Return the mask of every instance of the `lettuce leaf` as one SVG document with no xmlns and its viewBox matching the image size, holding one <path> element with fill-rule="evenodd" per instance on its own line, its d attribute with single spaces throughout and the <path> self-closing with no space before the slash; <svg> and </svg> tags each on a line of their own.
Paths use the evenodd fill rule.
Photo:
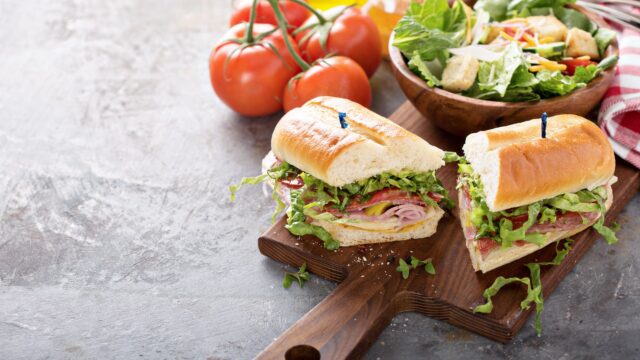
<svg viewBox="0 0 640 360">
<path fill-rule="evenodd" d="M 446 0 L 426 0 L 421 3 L 415 1 L 411 2 L 403 18 L 399 21 L 394 29 L 395 33 L 393 44 L 408 58 L 412 58 L 416 51 L 422 61 L 430 61 L 437 58 L 444 67 L 448 56 L 448 49 L 458 47 L 462 44 L 465 39 L 467 20 L 463 5 L 457 0 L 451 8 Z"/>
<path fill-rule="evenodd" d="M 480 62 L 478 74 L 478 88 L 480 92 L 486 92 L 495 91 L 500 97 L 504 97 L 511 83 L 514 76 L 519 68 L 527 66 L 522 52 L 517 43 L 512 41 L 505 49 L 500 59 L 492 62 Z M 525 78 L 522 70 L 518 71 L 519 82 L 525 81 L 530 83 L 530 78 Z"/>
<path fill-rule="evenodd" d="M 548 262 L 541 262 L 536 264 L 541 265 L 551 265 L 556 266 L 560 264 L 564 259 L 572 248 L 572 243 L 573 245 L 574 240 L 570 238 L 567 238 L 564 243 L 564 248 L 559 250 L 558 246 L 559 246 L 561 240 L 557 241 L 556 244 L 556 255 L 552 261 Z"/>
<path fill-rule="evenodd" d="M 606 50 L 609 45 L 617 36 L 617 32 L 609 29 L 603 28 L 599 28 L 594 35 L 594 38 L 597 44 L 600 56 L 602 57 L 605 53 Z"/>
<path fill-rule="evenodd" d="M 267 180 L 268 176 L 267 174 L 262 174 L 255 177 L 244 177 L 239 184 L 234 185 L 230 185 L 229 188 L 231 194 L 230 199 L 233 203 L 235 200 L 235 196 L 238 190 L 244 185 L 254 185 L 260 183 L 261 183 Z"/>
<path fill-rule="evenodd" d="M 559 240 L 556 244 L 556 257 L 550 262 L 530 263 L 526 265 L 530 273 L 529 279 L 525 277 L 521 278 L 514 277 L 510 278 L 505 278 L 501 276 L 497 277 L 489 288 L 485 289 L 483 296 L 486 300 L 485 304 L 477 305 L 472 312 L 477 313 L 491 313 L 493 309 L 492 297 L 496 295 L 502 287 L 512 283 L 521 283 L 527 286 L 527 295 L 520 305 L 523 310 L 528 309 L 532 302 L 534 303 L 536 312 L 535 325 L 537 335 L 540 336 L 542 331 L 541 320 L 541 315 L 544 309 L 544 302 L 540 272 L 541 266 L 550 265 L 559 265 L 564 259 L 572 247 L 573 240 L 569 238 L 564 242 L 564 249 L 560 250 L 558 248 Z"/>
<path fill-rule="evenodd" d="M 542 286 L 540 276 L 540 264 L 536 263 L 532 263 L 525 265 L 530 269 L 530 274 L 532 290 L 528 294 L 527 298 L 522 302 L 526 301 L 535 303 L 536 309 L 536 314 L 535 323 L 536 333 L 539 337 L 542 331 L 541 322 L 541 314 L 544 309 L 544 301 L 542 291 Z"/>
<path fill-rule="evenodd" d="M 493 20 L 497 21 L 501 21 L 506 18 L 507 10 L 510 0 L 479 0 L 474 4 L 474 8 L 476 11 L 481 10 L 488 12 Z"/>
<path fill-rule="evenodd" d="M 426 82 L 428 86 L 432 87 L 436 86 L 440 87 L 442 85 L 440 81 L 436 76 L 432 74 L 427 65 L 420 57 L 419 51 L 415 51 L 408 63 L 409 69 L 416 74 Z"/>
<path fill-rule="evenodd" d="M 285 227 L 291 234 L 299 236 L 310 235 L 314 235 L 324 242 L 324 248 L 331 250 L 337 250 L 341 244 L 334 239 L 328 231 L 319 226 L 306 223 L 306 216 L 304 213 L 304 201 L 301 195 L 303 191 L 299 190 L 294 190 L 290 192 L 291 201 L 291 205 L 287 211 L 288 220 Z"/>
<path fill-rule="evenodd" d="M 514 283 L 521 283 L 527 286 L 527 292 L 529 295 L 532 291 L 530 278 L 520 278 L 516 277 L 506 278 L 502 276 L 498 276 L 494 281 L 493 284 L 484 291 L 483 296 L 486 300 L 485 304 L 482 304 L 475 307 L 473 311 L 475 313 L 483 313 L 487 314 L 492 312 L 493 308 L 492 297 L 496 295 L 504 286 Z M 528 300 L 531 296 L 528 295 L 526 299 L 521 302 L 521 309 L 527 309 L 529 305 L 530 301 Z"/>
<path fill-rule="evenodd" d="M 538 72 L 536 76 L 539 82 L 536 86 L 536 90 L 543 98 L 561 96 L 570 93 L 578 87 L 582 87 L 586 85 L 585 83 L 576 83 L 573 77 L 564 75 L 559 71 L 541 70 L 543 71 Z"/>
</svg>

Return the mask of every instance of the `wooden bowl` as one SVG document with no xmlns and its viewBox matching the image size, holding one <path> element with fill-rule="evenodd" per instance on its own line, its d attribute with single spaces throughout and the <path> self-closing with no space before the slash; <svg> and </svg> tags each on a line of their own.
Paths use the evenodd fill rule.
<svg viewBox="0 0 640 360">
<path fill-rule="evenodd" d="M 394 36 L 392 33 L 389 43 L 389 52 L 392 66 L 396 79 L 406 96 L 423 116 L 440 128 L 455 135 L 464 136 L 474 132 L 537 118 L 544 112 L 551 115 L 570 113 L 585 116 L 599 104 L 614 77 L 615 67 L 609 69 L 603 72 L 585 87 L 574 91 L 566 95 L 537 101 L 508 102 L 481 100 L 464 96 L 438 88 L 431 88 L 408 68 L 406 60 L 398 48 L 392 45 Z M 601 27 L 609 27 L 601 17 L 579 6 L 572 5 L 573 8 L 583 13 Z M 610 45 L 605 55 L 617 55 L 619 50 L 615 39 Z"/>
</svg>

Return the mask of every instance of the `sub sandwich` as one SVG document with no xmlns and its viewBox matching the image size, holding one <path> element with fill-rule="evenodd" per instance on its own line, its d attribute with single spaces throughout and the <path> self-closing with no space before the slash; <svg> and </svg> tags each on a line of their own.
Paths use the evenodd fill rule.
<svg viewBox="0 0 640 360">
<path fill-rule="evenodd" d="M 275 199 L 280 203 L 279 210 L 288 204 L 286 228 L 295 236 L 314 235 L 322 240 L 326 248 L 335 249 L 340 247 L 428 237 L 433 234 L 444 212 L 441 207 L 451 205 L 447 192 L 435 175 L 435 170 L 444 165 L 444 152 L 389 120 L 352 101 L 331 97 L 318 97 L 284 115 L 274 130 L 271 143 L 272 150 L 263 161 L 263 174 L 255 178 L 245 178 L 242 183 L 255 183 L 265 181 L 273 187 Z M 238 188 L 232 187 L 232 193 Z"/>
<path fill-rule="evenodd" d="M 594 123 L 577 115 L 560 115 L 548 118 L 545 138 L 541 137 L 541 120 L 534 120 L 476 133 L 469 135 L 463 147 L 464 156 L 459 163 L 458 187 L 460 219 L 473 266 L 476 271 L 486 272 L 514 261 L 538 250 L 553 242 L 566 238 L 592 226 L 610 243 L 617 241 L 614 231 L 604 225 L 604 216 L 611 204 L 613 197 L 611 186 L 614 182 L 615 158 L 611 147 L 605 135 Z"/>
</svg>

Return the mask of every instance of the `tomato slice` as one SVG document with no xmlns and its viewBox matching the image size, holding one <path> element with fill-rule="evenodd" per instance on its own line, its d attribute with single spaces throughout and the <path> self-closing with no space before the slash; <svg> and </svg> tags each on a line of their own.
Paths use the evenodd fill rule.
<svg viewBox="0 0 640 360">
<path fill-rule="evenodd" d="M 426 195 L 435 201 L 437 203 L 438 203 L 445 197 L 442 195 L 434 192 L 430 192 Z"/>
<path fill-rule="evenodd" d="M 562 72 L 567 75 L 574 75 L 576 68 L 581 66 L 586 67 L 591 64 L 596 64 L 596 62 L 591 61 L 587 59 L 568 59 L 564 60 L 561 60 L 560 63 L 566 65 L 566 70 Z"/>
</svg>

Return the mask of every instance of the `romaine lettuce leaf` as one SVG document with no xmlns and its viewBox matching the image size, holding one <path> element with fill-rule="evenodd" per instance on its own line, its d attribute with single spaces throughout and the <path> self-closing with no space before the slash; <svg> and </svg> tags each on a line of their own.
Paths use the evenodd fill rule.
<svg viewBox="0 0 640 360">
<path fill-rule="evenodd" d="M 464 42 L 466 33 L 467 19 L 463 5 L 457 0 L 451 8 L 446 0 L 426 0 L 421 3 L 415 1 L 411 2 L 404 16 L 398 23 L 394 29 L 395 33 L 393 44 L 408 58 L 413 57 L 416 51 L 422 61 L 430 61 L 437 58 L 444 67 L 448 56 L 448 49 L 458 47 Z"/>
<path fill-rule="evenodd" d="M 492 19 L 496 21 L 501 21 L 506 18 L 507 10 L 509 4 L 509 0 L 478 0 L 474 5 L 474 10 L 483 10 L 489 13 Z"/>
<path fill-rule="evenodd" d="M 426 82 L 428 86 L 432 87 L 436 86 L 440 87 L 441 83 L 439 79 L 434 75 L 430 71 L 426 63 L 422 60 L 418 51 L 414 51 L 414 53 L 408 63 L 409 69 L 411 70 Z"/>
<path fill-rule="evenodd" d="M 480 62 L 478 74 L 478 87 L 481 92 L 494 91 L 498 93 L 500 97 L 504 97 L 514 75 L 518 69 L 522 66 L 526 67 L 526 63 L 522 52 L 517 43 L 512 41 L 505 49 L 500 59 L 492 62 Z M 518 73 L 519 81 L 525 81 L 530 82 L 529 78 L 526 79 L 520 70 Z"/>
<path fill-rule="evenodd" d="M 599 28 L 594 35 L 594 38 L 597 44 L 600 56 L 604 55 L 606 50 L 609 45 L 617 36 L 617 32 L 609 29 L 603 28 Z"/>
<path fill-rule="evenodd" d="M 578 87 L 584 87 L 586 83 L 576 83 L 573 77 L 564 75 L 559 71 L 553 71 L 543 70 L 538 72 L 536 76 L 539 82 L 536 86 L 536 90 L 543 98 L 561 96 L 570 93 Z"/>
</svg>

